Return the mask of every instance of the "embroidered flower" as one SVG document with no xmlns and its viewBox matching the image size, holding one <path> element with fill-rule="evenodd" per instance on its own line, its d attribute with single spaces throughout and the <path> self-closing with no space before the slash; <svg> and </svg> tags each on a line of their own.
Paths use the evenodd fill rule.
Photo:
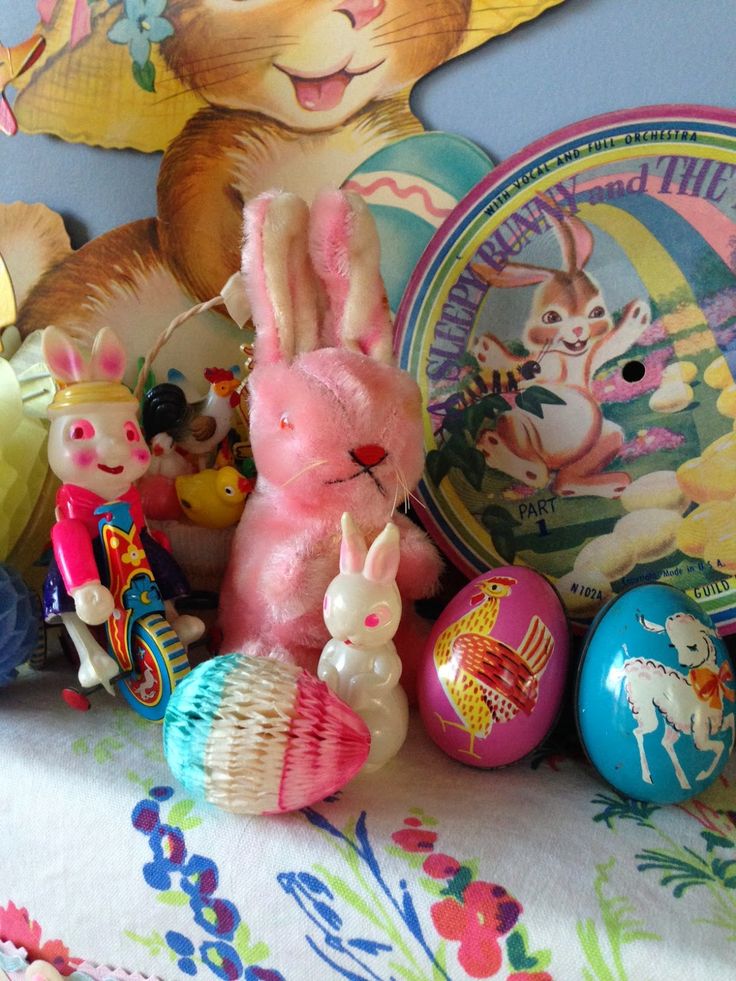
<svg viewBox="0 0 736 981">
<path fill-rule="evenodd" d="M 502 886 L 477 880 L 468 885 L 463 894 L 463 904 L 454 898 L 445 899 L 431 907 L 431 916 L 438 933 L 446 939 L 459 941 L 458 961 L 470 978 L 487 978 L 496 973 L 502 965 L 502 952 L 497 939 L 513 928 L 522 910 L 521 905 L 509 895 Z"/>
</svg>

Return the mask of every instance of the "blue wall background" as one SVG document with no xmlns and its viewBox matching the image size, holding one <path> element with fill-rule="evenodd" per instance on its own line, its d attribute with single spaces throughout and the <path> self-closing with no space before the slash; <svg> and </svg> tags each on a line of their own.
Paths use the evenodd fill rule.
<svg viewBox="0 0 736 981">
<path fill-rule="evenodd" d="M 416 87 L 413 106 L 428 128 L 450 130 L 476 141 L 498 162 L 527 144 L 564 125 L 614 109 L 670 102 L 736 106 L 733 53 L 736 31 L 736 0 L 567 0 L 562 6 L 440 69 Z M 41 201 L 63 214 L 75 245 L 122 223 L 156 213 L 155 185 L 159 156 L 66 144 L 52 137 L 18 135 L 11 139 L 0 136 L 0 201 Z M 38 20 L 34 0 L 0 0 L 0 40 L 11 46 L 30 34 Z"/>
</svg>

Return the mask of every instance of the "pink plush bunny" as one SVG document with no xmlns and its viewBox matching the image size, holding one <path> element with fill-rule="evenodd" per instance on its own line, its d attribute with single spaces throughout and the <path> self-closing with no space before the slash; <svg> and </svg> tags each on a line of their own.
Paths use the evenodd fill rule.
<svg viewBox="0 0 736 981">
<path fill-rule="evenodd" d="M 296 195 L 272 192 L 259 196 L 246 207 L 243 267 L 255 325 L 255 366 L 249 379 L 251 440 L 259 480 L 238 527 L 221 592 L 219 616 L 223 637 L 222 652 L 244 651 L 274 656 L 313 669 L 329 636 L 321 615 L 325 588 L 339 570 L 341 514 L 350 510 L 366 538 L 373 540 L 390 519 L 399 526 L 402 552 L 396 577 L 406 612 L 396 643 L 411 687 L 412 662 L 422 641 L 421 621 L 413 613 L 412 600 L 434 593 L 442 564 L 428 537 L 396 509 L 419 480 L 424 464 L 421 395 L 415 380 L 393 365 L 392 325 L 379 269 L 379 245 L 373 218 L 359 197 L 330 190 L 318 195 L 311 209 Z"/>
</svg>

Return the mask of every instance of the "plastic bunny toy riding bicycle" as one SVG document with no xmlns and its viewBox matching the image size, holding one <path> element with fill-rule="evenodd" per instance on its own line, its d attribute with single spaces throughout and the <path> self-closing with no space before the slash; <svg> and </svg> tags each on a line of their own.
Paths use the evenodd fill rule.
<svg viewBox="0 0 736 981">
<path fill-rule="evenodd" d="M 63 696 L 73 708 L 89 708 L 87 695 L 101 686 L 113 694 L 113 681 L 133 708 L 146 718 L 161 721 L 173 687 L 188 669 L 185 646 L 203 634 L 203 624 L 196 617 L 179 616 L 171 600 L 188 592 L 187 581 L 167 549 L 146 530 L 140 497 L 133 483 L 146 471 L 150 458 L 136 418 L 137 401 L 121 381 L 125 367 L 125 353 L 112 330 L 102 329 L 95 340 L 89 363 L 85 363 L 76 347 L 59 331 L 51 326 L 44 331 L 43 352 L 52 373 L 62 385 L 50 406 L 49 465 L 62 482 L 56 498 L 56 523 L 52 530 L 53 558 L 43 593 L 46 622 L 62 621 L 80 656 L 79 689 L 67 689 Z M 89 626 L 105 624 L 106 648 L 95 638 Z"/>
</svg>

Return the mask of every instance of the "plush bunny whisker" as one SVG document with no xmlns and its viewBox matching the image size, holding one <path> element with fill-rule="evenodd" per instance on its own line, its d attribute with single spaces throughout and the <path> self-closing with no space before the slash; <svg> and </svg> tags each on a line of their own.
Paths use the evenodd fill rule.
<svg viewBox="0 0 736 981">
<path fill-rule="evenodd" d="M 318 460 L 309 464 L 294 474 L 280 486 L 285 487 L 287 486 L 309 471 L 315 468 L 328 463 L 328 460 Z"/>
</svg>

